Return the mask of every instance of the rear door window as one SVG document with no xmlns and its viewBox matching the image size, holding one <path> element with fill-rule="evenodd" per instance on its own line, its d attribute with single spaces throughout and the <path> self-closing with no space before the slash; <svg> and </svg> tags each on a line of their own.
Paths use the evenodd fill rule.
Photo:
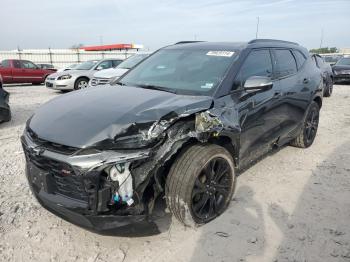
<svg viewBox="0 0 350 262">
<path fill-rule="evenodd" d="M 287 49 L 276 49 L 275 51 L 274 49 L 275 56 L 275 60 L 276 68 L 275 73 L 277 78 L 287 77 L 287 76 L 295 74 L 297 71 L 297 65 L 294 57 L 291 51 Z"/>
<path fill-rule="evenodd" d="M 13 66 L 16 68 L 21 68 L 21 64 L 19 60 L 13 60 Z"/>
</svg>

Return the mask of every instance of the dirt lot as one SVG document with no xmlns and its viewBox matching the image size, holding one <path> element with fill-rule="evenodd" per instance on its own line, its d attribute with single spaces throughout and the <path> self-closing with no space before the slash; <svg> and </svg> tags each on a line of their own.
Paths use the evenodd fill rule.
<svg viewBox="0 0 350 262">
<path fill-rule="evenodd" d="M 176 221 L 169 223 L 162 223 L 162 232 L 157 235 L 142 237 L 101 236 L 87 231 L 62 220 L 41 208 L 29 191 L 24 172 L 24 158 L 19 140 L 26 120 L 41 104 L 61 94 L 38 86 L 5 87 L 11 94 L 10 98 L 13 115 L 13 121 L 0 125 L 0 261 L 7 261 L 193 261 L 330 261 L 350 261 L 350 86 L 337 86 L 332 97 L 324 100 L 318 135 L 313 146 L 305 150 L 287 147 L 261 161 L 240 176 L 236 195 L 226 213 L 216 220 L 198 229 L 186 229 Z"/>
</svg>

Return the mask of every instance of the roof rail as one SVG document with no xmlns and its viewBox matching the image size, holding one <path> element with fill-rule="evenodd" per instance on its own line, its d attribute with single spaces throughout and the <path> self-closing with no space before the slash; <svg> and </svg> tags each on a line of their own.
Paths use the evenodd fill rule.
<svg viewBox="0 0 350 262">
<path fill-rule="evenodd" d="M 298 43 L 287 41 L 282 40 L 270 39 L 254 39 L 248 42 L 248 44 L 258 43 L 267 42 L 283 43 L 296 45 L 300 45 Z"/>
<path fill-rule="evenodd" d="M 205 42 L 203 41 L 182 41 L 175 43 L 175 45 L 179 44 L 183 44 L 192 43 Z"/>
</svg>

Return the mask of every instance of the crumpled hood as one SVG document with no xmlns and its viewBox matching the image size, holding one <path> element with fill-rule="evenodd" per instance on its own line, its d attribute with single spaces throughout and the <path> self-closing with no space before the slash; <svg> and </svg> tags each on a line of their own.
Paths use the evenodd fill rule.
<svg viewBox="0 0 350 262">
<path fill-rule="evenodd" d="M 73 147 L 84 148 L 90 146 L 107 139 L 112 139 L 117 135 L 123 133 L 128 128 L 134 124 L 147 123 L 151 124 L 161 119 L 171 118 L 185 114 L 191 114 L 208 109 L 212 103 L 212 97 L 204 96 L 188 96 L 175 94 L 161 91 L 125 86 L 106 86 L 76 91 L 63 95 L 50 101 L 39 108 L 35 113 L 30 122 L 29 127 L 37 134 L 39 138 L 52 142 Z"/>
<path fill-rule="evenodd" d="M 75 76 L 92 76 L 94 72 L 97 72 L 93 70 L 66 70 L 68 71 L 57 72 L 53 74 L 50 75 L 50 78 L 56 78 L 63 75 L 68 75 L 68 74 L 74 77 Z"/>
<path fill-rule="evenodd" d="M 94 77 L 99 78 L 108 78 L 119 77 L 121 76 L 128 71 L 128 69 L 120 68 L 111 68 L 103 70 L 102 70 L 95 73 L 94 76 Z"/>
</svg>

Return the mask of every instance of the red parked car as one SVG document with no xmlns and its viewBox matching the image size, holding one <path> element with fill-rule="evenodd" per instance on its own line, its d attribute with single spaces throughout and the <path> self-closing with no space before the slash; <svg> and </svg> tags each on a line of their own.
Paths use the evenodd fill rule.
<svg viewBox="0 0 350 262">
<path fill-rule="evenodd" d="M 42 69 L 36 65 L 32 62 L 25 60 L 7 59 L 9 60 L 3 60 L 0 65 L 0 74 L 2 77 L 4 84 L 13 83 L 26 83 L 39 84 L 44 83 L 47 76 L 55 72 L 55 69 Z"/>
</svg>

